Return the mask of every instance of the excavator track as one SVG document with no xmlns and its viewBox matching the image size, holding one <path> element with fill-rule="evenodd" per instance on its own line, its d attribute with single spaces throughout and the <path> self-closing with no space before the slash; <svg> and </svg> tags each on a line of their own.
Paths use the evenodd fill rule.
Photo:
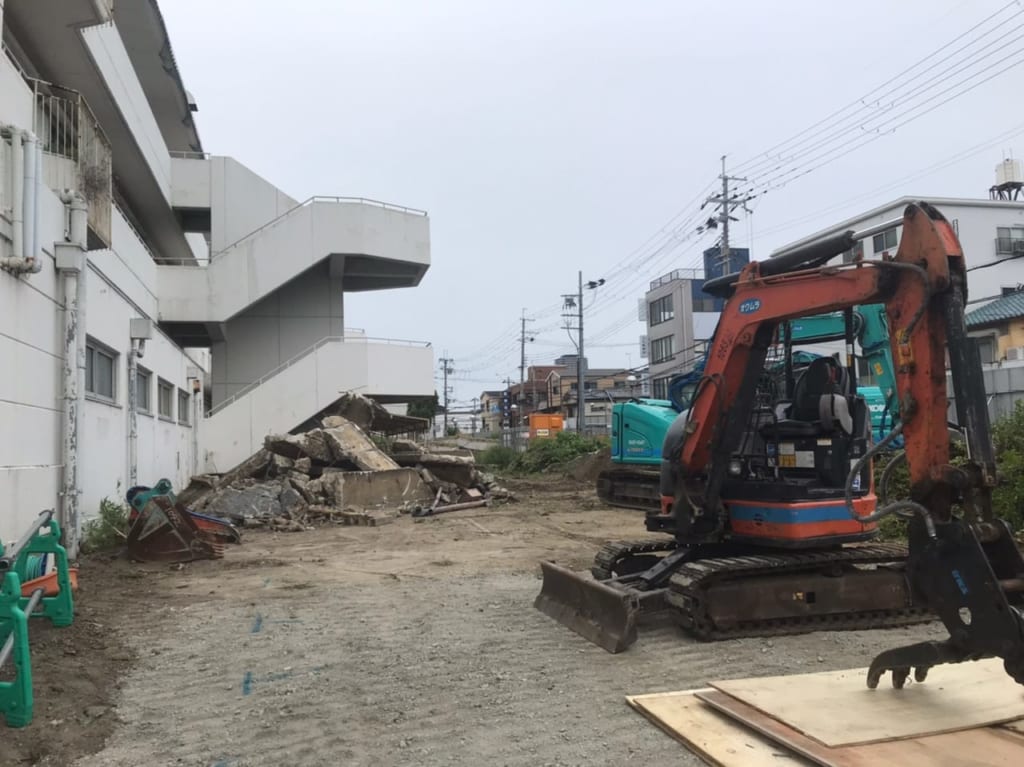
<svg viewBox="0 0 1024 767">
<path fill-rule="evenodd" d="M 607 580 L 617 574 L 621 574 L 618 569 L 628 558 L 649 555 L 653 558 L 660 554 L 668 553 L 678 548 L 679 544 L 674 540 L 666 538 L 661 540 L 612 541 L 605 544 L 595 556 L 594 563 L 591 568 L 591 573 L 596 580 Z M 630 573 L 647 568 L 635 561 L 629 569 Z M 651 561 L 644 557 L 645 562 Z"/>
<path fill-rule="evenodd" d="M 681 626 L 689 633 L 707 641 L 754 636 L 777 636 L 823 630 L 862 630 L 902 626 L 933 621 L 937 617 L 929 610 L 912 606 L 907 595 L 903 605 L 870 610 L 873 595 L 870 590 L 861 597 L 865 609 L 773 617 L 737 618 L 734 614 L 724 623 L 716 620 L 714 612 L 721 610 L 711 591 L 721 585 L 743 582 L 751 597 L 746 602 L 751 605 L 756 599 L 758 581 L 779 576 L 796 576 L 795 580 L 828 568 L 841 570 L 837 577 L 858 578 L 857 566 L 874 565 L 900 565 L 906 561 L 907 548 L 892 543 L 844 548 L 833 551 L 759 555 L 705 559 L 682 565 L 670 578 L 666 600 L 673 609 Z"/>
<path fill-rule="evenodd" d="M 599 499 L 610 506 L 646 511 L 651 510 L 657 511 L 660 507 L 659 473 L 658 469 L 649 469 L 625 467 L 616 467 L 601 472 L 597 479 L 596 490 Z"/>
</svg>

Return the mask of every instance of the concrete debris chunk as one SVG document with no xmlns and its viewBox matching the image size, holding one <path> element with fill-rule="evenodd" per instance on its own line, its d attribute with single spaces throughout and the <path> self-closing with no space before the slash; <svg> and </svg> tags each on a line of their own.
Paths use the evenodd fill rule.
<svg viewBox="0 0 1024 767">
<path fill-rule="evenodd" d="M 367 471 L 385 471 L 399 468 L 398 464 L 377 447 L 358 426 L 335 415 L 332 420 L 339 422 L 337 426 L 323 429 L 321 433 L 335 460 L 349 460 L 361 469 Z"/>
<path fill-rule="evenodd" d="M 401 514 L 421 514 L 489 506 L 495 501 L 514 501 L 512 493 L 499 485 L 493 476 L 479 471 L 471 451 L 439 445 L 426 446 L 410 439 L 390 439 L 386 453 L 370 436 L 371 430 L 392 428 L 396 417 L 363 395 L 347 395 L 334 413 L 323 418 L 320 426 L 298 434 L 272 434 L 265 437 L 263 448 L 223 476 L 198 475 L 180 495 L 194 510 L 228 519 L 239 525 L 281 531 L 299 531 L 320 524 L 379 525 L 397 518 Z"/>
</svg>

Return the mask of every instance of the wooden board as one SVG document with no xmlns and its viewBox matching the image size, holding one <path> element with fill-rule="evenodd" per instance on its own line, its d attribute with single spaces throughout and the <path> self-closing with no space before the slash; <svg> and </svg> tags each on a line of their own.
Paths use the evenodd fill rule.
<svg viewBox="0 0 1024 767">
<path fill-rule="evenodd" d="M 1007 722 L 1024 717 L 1024 688 L 1006 674 L 1000 658 L 980 661 L 941 665 L 931 669 L 927 680 L 920 684 L 909 681 L 903 690 L 892 689 L 888 674 L 876 690 L 866 688 L 866 669 L 712 682 L 713 686 L 827 746 L 853 745 L 950 732 Z"/>
<path fill-rule="evenodd" d="M 626 698 L 630 705 L 714 767 L 791 767 L 810 764 L 806 760 L 791 753 L 696 699 L 693 690 L 632 696 Z M 705 692 L 713 692 L 708 687 Z"/>
<path fill-rule="evenodd" d="M 1024 734 L 1024 720 L 1017 720 L 1015 721 L 1006 723 L 1002 726 L 1017 733 Z"/>
<path fill-rule="evenodd" d="M 1016 767 L 1024 763 L 1024 736 L 998 727 L 988 727 L 911 739 L 852 746 L 828 747 L 748 705 L 719 691 L 708 692 L 698 691 L 695 697 L 790 750 L 812 760 L 823 767 L 872 767 L 891 764 L 903 767 Z"/>
</svg>

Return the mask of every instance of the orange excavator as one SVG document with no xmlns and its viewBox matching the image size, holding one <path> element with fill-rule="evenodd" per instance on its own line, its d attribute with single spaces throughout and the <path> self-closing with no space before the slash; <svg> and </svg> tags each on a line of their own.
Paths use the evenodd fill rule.
<svg viewBox="0 0 1024 767">
<path fill-rule="evenodd" d="M 962 248 L 950 223 L 931 205 L 921 202 L 906 207 L 902 219 L 860 232 L 848 231 L 704 283 L 704 290 L 727 298 L 691 408 L 677 418 L 664 442 L 660 510 L 647 513 L 646 530 L 668 534 L 665 538 L 609 543 L 597 554 L 591 578 L 543 561 L 543 585 L 535 606 L 611 652 L 623 651 L 637 639 L 637 620 L 650 613 L 669 613 L 687 631 L 705 639 L 889 626 L 940 619 L 951 636 L 882 652 L 869 667 L 868 686 L 875 687 L 887 671 L 901 688 L 912 671 L 921 682 L 933 665 L 999 656 L 1008 674 L 1024 685 L 1024 561 L 1007 524 L 994 516 L 992 505 L 996 468 L 979 353 L 965 326 L 966 275 Z M 857 394 L 852 328 L 847 335 L 845 365 L 832 358 L 817 359 L 796 379 L 765 387 L 765 371 L 787 320 L 874 303 L 886 305 L 902 423 L 875 443 L 864 399 Z M 896 256 L 829 265 L 859 240 L 900 223 L 903 235 Z M 908 463 L 911 497 L 892 501 L 887 496 L 888 465 L 876 489 L 872 461 L 901 437 L 906 448 L 891 461 Z M 907 519 L 908 545 L 876 543 L 879 519 L 895 514 Z M 947 366 L 953 380 L 956 425 L 948 423 Z M 951 460 L 951 436 L 965 441 L 966 460 Z"/>
</svg>

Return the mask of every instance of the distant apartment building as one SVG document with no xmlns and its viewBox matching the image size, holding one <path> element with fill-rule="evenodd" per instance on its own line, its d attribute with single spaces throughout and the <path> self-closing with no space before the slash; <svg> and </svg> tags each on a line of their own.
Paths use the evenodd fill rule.
<svg viewBox="0 0 1024 767">
<path fill-rule="evenodd" d="M 772 255 L 783 254 L 803 244 L 810 243 L 847 230 L 864 230 L 891 221 L 892 227 L 859 242 L 855 248 L 835 259 L 833 263 L 851 262 L 858 257 L 875 258 L 885 253 L 895 253 L 899 245 L 902 227 L 899 221 L 907 205 L 922 199 L 935 206 L 951 223 L 957 233 L 963 249 L 968 275 L 968 312 L 1002 297 L 1017 293 L 1024 284 L 1024 199 L 998 199 L 998 188 L 1006 183 L 996 183 L 991 199 L 903 197 L 848 219 L 778 249 Z M 983 340 L 981 350 L 983 363 L 998 362 L 1013 345 Z M 997 166 L 998 179 L 1020 177 L 1020 161 L 1008 161 Z"/>
<path fill-rule="evenodd" d="M 724 300 L 704 293 L 702 287 L 705 280 L 741 270 L 750 260 L 749 248 L 731 248 L 728 259 L 723 259 L 720 248 L 716 246 L 703 251 L 704 269 L 677 269 L 652 281 L 644 299 L 647 330 L 645 340 L 651 396 L 658 399 L 667 399 L 668 386 L 673 376 L 686 371 L 703 355 L 707 343 L 713 335 Z"/>
<path fill-rule="evenodd" d="M 104 496 L 120 501 L 130 484 L 152 484 L 166 476 L 180 489 L 195 472 L 224 472 L 255 452 L 269 432 L 286 432 L 331 408 L 344 391 L 357 391 L 391 404 L 433 394 L 433 354 L 429 344 L 381 339 L 345 327 L 344 294 L 416 286 L 430 266 L 429 220 L 423 211 L 361 199 L 332 197 L 298 201 L 232 158 L 205 153 L 196 125 L 197 102 L 182 83 L 158 4 L 152 0 L 64 0 L 57 2 L 8 2 L 1 7 L 3 34 L 0 74 L 0 344 L 8 359 L 8 373 L 0 383 L 0 419 L 9 438 L 0 442 L 0 540 L 11 540 L 41 509 L 56 508 L 73 548 L 84 519 L 95 513 Z"/>
</svg>

